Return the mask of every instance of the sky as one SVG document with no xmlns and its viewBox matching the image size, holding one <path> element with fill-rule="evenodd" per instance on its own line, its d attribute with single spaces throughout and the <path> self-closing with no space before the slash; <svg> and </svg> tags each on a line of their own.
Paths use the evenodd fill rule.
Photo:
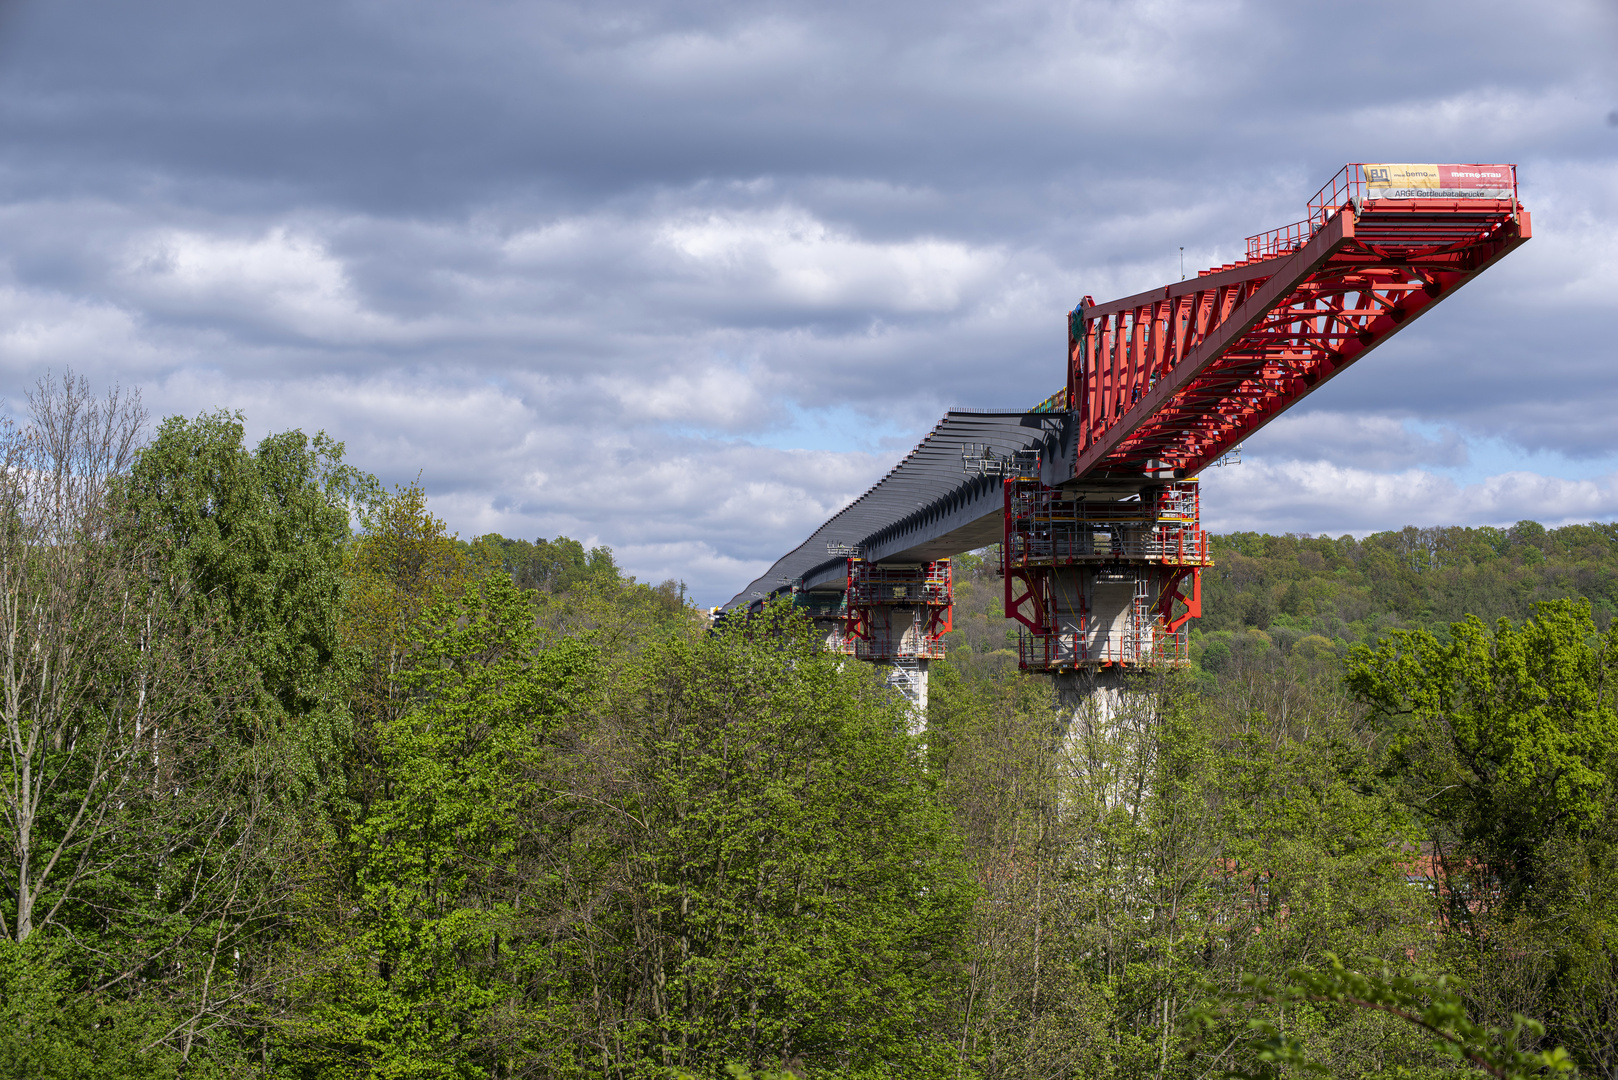
<svg viewBox="0 0 1618 1080">
<path fill-rule="evenodd" d="M 1205 475 L 1207 527 L 1340 534 L 1414 525 L 1556 523 L 1618 518 L 1618 356 L 1618 4 L 1608 2 L 1275 4 L 1227 2 L 544 2 L 25 0 L 0 5 L 0 396 L 14 409 L 42 374 L 72 369 L 99 387 L 138 387 L 154 417 L 239 409 L 253 438 L 294 427 L 343 440 L 350 460 L 391 485 L 421 480 L 435 512 L 462 536 L 568 537 L 607 547 L 640 580 L 681 579 L 700 604 L 721 603 L 874 482 L 950 407 L 1025 408 L 1063 385 L 1067 310 L 1179 279 L 1240 254 L 1248 235 L 1302 218 L 1307 199 L 1347 161 L 1517 162 L 1535 239 L 1247 442 L 1241 463 Z"/>
</svg>

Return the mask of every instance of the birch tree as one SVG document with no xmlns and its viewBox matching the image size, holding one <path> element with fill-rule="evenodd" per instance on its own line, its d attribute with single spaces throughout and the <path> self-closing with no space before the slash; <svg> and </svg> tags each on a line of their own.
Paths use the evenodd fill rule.
<svg viewBox="0 0 1618 1080">
<path fill-rule="evenodd" d="M 29 396 L 25 422 L 0 421 L 0 706 L 4 723 L 0 810 L 3 816 L 0 933 L 20 944 L 56 917 L 87 875 L 122 856 L 116 845 L 104 843 L 117 820 L 116 811 L 141 784 L 162 785 L 168 697 L 162 690 L 174 673 L 172 659 L 159 644 L 165 629 L 155 584 L 142 576 L 139 555 L 109 542 L 116 512 L 112 481 L 132 464 L 145 418 L 138 396 L 117 391 L 93 398 L 83 378 L 44 379 Z"/>
</svg>

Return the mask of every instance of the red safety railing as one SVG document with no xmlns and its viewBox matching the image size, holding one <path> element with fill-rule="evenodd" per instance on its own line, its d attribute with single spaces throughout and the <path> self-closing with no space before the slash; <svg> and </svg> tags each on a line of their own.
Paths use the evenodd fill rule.
<svg viewBox="0 0 1618 1080">
<path fill-rule="evenodd" d="M 943 641 L 924 636 L 910 640 L 878 637 L 868 641 L 855 639 L 851 654 L 860 659 L 876 661 L 911 659 L 938 659 L 946 656 L 946 647 Z"/>
<path fill-rule="evenodd" d="M 1189 661 L 1188 634 L 1186 629 L 1168 630 L 1160 625 L 1148 625 L 1137 631 L 1099 634 L 1092 645 L 1090 634 L 1084 630 L 1037 635 L 1020 628 L 1018 644 L 1019 665 L 1022 670 L 1039 671 L 1068 670 L 1083 667 L 1114 665 L 1134 667 L 1154 663 L 1178 665 Z"/>
<path fill-rule="evenodd" d="M 1311 225 L 1311 232 L 1325 224 L 1328 218 L 1346 205 L 1360 203 L 1365 197 L 1366 189 L 1363 163 L 1349 163 L 1324 185 L 1309 202 L 1307 224 Z"/>
<path fill-rule="evenodd" d="M 951 604 L 952 574 L 949 559 L 915 565 L 890 566 L 851 558 L 847 582 L 847 602 L 852 605 L 889 604 L 904 606 Z"/>
<path fill-rule="evenodd" d="M 1199 568 L 1210 564 L 1209 537 L 1200 527 L 1200 488 L 1195 480 L 1164 481 L 1136 501 L 1090 502 L 1061 497 L 1062 492 L 1033 480 L 1006 480 L 1002 561 L 1005 614 L 1021 624 L 1017 654 L 1023 670 L 1072 670 L 1083 667 L 1184 662 L 1187 657 L 1186 623 L 1201 613 Z M 1133 599 L 1098 622 L 1090 609 L 1092 585 L 1102 580 L 1133 582 Z"/>
<path fill-rule="evenodd" d="M 1324 185 L 1308 203 L 1308 216 L 1304 220 L 1248 237 L 1246 259 L 1250 261 L 1285 254 L 1299 248 L 1345 206 L 1362 207 L 1374 192 L 1367 180 L 1365 163 L 1349 163 Z M 1515 204 L 1518 196 L 1516 166 L 1446 165 L 1438 168 L 1453 170 L 1472 168 L 1509 169 L 1509 201 Z"/>
<path fill-rule="evenodd" d="M 868 660 L 936 659 L 946 655 L 942 637 L 952 630 L 952 565 L 949 559 L 917 564 L 873 564 L 857 557 L 848 559 L 842 632 L 835 648 L 845 654 Z M 908 608 L 916 612 L 908 628 L 893 624 L 894 614 Z"/>
<path fill-rule="evenodd" d="M 1097 510 L 1084 503 L 1059 497 L 1059 493 L 1034 481 L 1015 481 L 1008 485 L 1005 534 L 1002 549 L 1002 570 L 1125 560 L 1176 565 L 1203 565 L 1209 561 L 1209 538 L 1199 525 L 1199 498 L 1195 481 L 1169 483 L 1160 488 L 1154 503 Z"/>
<path fill-rule="evenodd" d="M 1314 232 L 1312 221 L 1305 220 L 1267 231 L 1247 238 L 1246 260 L 1251 261 L 1268 258 L 1295 250 L 1303 245 Z"/>
</svg>

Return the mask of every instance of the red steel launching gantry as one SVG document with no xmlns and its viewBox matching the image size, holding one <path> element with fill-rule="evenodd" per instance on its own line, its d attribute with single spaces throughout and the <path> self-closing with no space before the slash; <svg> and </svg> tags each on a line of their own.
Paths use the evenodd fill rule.
<svg viewBox="0 0 1618 1080">
<path fill-rule="evenodd" d="M 1530 215 L 1518 203 L 1515 165 L 1349 165 L 1315 195 L 1304 221 L 1248 238 L 1246 258 L 1149 292 L 1097 305 L 1089 296 L 1070 314 L 1067 388 L 1051 405 L 1070 409 L 1076 428 L 1072 478 L 1056 484 L 1007 480 L 1002 554 L 1006 585 L 1005 614 L 1024 626 L 1021 660 L 1026 669 L 1055 670 L 1182 659 L 1185 622 L 1200 614 L 1200 569 L 1210 562 L 1197 514 L 1164 511 L 1165 506 L 1198 508 L 1193 478 L 1271 420 L 1403 328 L 1531 237 Z M 1110 545 L 1096 546 L 1106 528 Z"/>
<path fill-rule="evenodd" d="M 1161 289 L 1098 305 L 1088 297 L 1071 315 L 1067 399 L 1077 416 L 1080 438 L 1074 477 L 1171 472 L 1178 476 L 1193 476 L 1260 427 L 1402 329 L 1530 237 L 1530 214 L 1518 205 L 1515 166 L 1399 166 L 1350 164 L 1314 197 L 1302 222 L 1248 238 L 1246 258 Z"/>
</svg>

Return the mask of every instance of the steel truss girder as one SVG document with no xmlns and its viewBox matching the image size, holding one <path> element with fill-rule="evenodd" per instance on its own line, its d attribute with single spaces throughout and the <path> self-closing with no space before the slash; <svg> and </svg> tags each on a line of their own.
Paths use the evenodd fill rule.
<svg viewBox="0 0 1618 1080">
<path fill-rule="evenodd" d="M 1431 206 L 1345 205 L 1294 251 L 1233 265 L 1148 293 L 1096 306 L 1088 297 L 1070 318 L 1068 397 L 1079 427 L 1075 477 L 1115 475 L 1195 475 L 1279 414 L 1386 340 L 1531 236 L 1530 216 L 1511 200 L 1480 200 Z"/>
</svg>

